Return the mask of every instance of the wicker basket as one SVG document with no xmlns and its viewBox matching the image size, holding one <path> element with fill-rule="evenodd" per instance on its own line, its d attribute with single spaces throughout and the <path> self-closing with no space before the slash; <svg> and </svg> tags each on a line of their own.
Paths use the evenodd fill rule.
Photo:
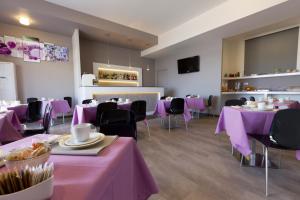
<svg viewBox="0 0 300 200">
<path fill-rule="evenodd" d="M 24 168 L 26 165 L 31 166 L 36 166 L 40 164 L 42 164 L 48 161 L 49 158 L 51 153 L 50 151 L 47 152 L 39 156 L 32 158 L 24 160 L 6 160 L 5 163 L 6 167 L 10 169 L 17 168 L 17 169 Z"/>
</svg>

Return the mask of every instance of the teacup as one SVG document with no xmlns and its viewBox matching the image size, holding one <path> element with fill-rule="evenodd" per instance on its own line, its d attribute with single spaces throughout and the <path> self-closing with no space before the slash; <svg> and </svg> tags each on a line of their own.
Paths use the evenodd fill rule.
<svg viewBox="0 0 300 200">
<path fill-rule="evenodd" d="M 127 103 L 130 102 L 130 99 L 125 99 L 126 104 Z"/>
<path fill-rule="evenodd" d="M 120 98 L 119 97 L 118 102 L 123 102 L 123 100 L 124 99 Z"/>
<path fill-rule="evenodd" d="M 83 142 L 89 139 L 91 130 L 91 124 L 87 123 L 81 123 L 83 124 L 79 124 L 72 127 L 71 132 L 72 136 L 76 142 Z"/>
<path fill-rule="evenodd" d="M 258 110 L 264 110 L 266 105 L 266 103 L 264 102 L 258 102 L 257 105 Z"/>
</svg>

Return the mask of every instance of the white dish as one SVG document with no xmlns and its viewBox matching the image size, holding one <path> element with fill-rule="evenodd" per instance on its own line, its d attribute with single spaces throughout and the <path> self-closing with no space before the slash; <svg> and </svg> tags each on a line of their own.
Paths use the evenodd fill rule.
<svg viewBox="0 0 300 200">
<path fill-rule="evenodd" d="M 79 142 L 74 139 L 74 137 L 69 137 L 69 138 L 65 140 L 64 144 L 68 146 L 78 146 L 85 145 L 90 143 L 94 143 L 96 141 L 100 140 L 104 138 L 104 134 L 96 132 L 92 132 L 94 133 L 90 133 L 90 136 L 88 140 L 83 142 Z"/>
<path fill-rule="evenodd" d="M 89 147 L 94 145 L 104 140 L 105 136 L 105 135 L 102 134 L 103 136 L 97 140 L 93 142 L 85 144 L 79 145 L 71 145 L 73 146 L 67 145 L 65 144 L 65 140 L 71 137 L 71 135 L 66 136 L 59 141 L 59 146 L 63 148 L 70 149 L 80 149 Z"/>
<path fill-rule="evenodd" d="M 21 191 L 5 195 L 0 195 L 0 200 L 30 200 L 35 200 L 50 199 L 53 193 L 53 175 L 52 177 L 44 181 L 26 189 L 22 190 Z"/>
</svg>

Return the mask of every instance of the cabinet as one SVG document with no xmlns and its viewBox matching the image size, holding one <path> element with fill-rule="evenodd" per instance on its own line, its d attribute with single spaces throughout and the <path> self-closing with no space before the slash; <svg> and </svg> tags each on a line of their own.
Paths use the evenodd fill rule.
<svg viewBox="0 0 300 200">
<path fill-rule="evenodd" d="M 17 94 L 16 75 L 16 71 L 14 63 L 4 62 L 0 62 L 0 100 L 17 100 Z"/>
</svg>

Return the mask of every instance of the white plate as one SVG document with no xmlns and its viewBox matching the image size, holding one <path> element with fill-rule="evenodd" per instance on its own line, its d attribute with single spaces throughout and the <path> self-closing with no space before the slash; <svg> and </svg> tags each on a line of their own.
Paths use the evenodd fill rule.
<svg viewBox="0 0 300 200">
<path fill-rule="evenodd" d="M 64 143 L 65 145 L 70 146 L 79 146 L 84 145 L 95 142 L 96 141 L 102 138 L 103 138 L 104 135 L 101 133 L 96 132 L 92 132 L 91 134 L 90 132 L 90 137 L 87 141 L 81 142 L 76 141 L 72 136 L 66 139 Z"/>
<path fill-rule="evenodd" d="M 93 139 L 88 142 L 87 141 L 84 143 L 79 144 L 77 143 L 72 143 L 72 139 L 71 135 L 64 136 L 64 137 L 60 139 L 59 144 L 61 147 L 66 148 L 74 148 L 72 149 L 81 148 L 85 148 L 91 146 L 100 142 L 104 140 L 105 136 L 104 134 L 100 133 L 91 133 L 92 136 L 92 134 L 94 135 L 94 139 Z M 67 139 L 69 143 L 67 145 L 66 143 Z"/>
</svg>

